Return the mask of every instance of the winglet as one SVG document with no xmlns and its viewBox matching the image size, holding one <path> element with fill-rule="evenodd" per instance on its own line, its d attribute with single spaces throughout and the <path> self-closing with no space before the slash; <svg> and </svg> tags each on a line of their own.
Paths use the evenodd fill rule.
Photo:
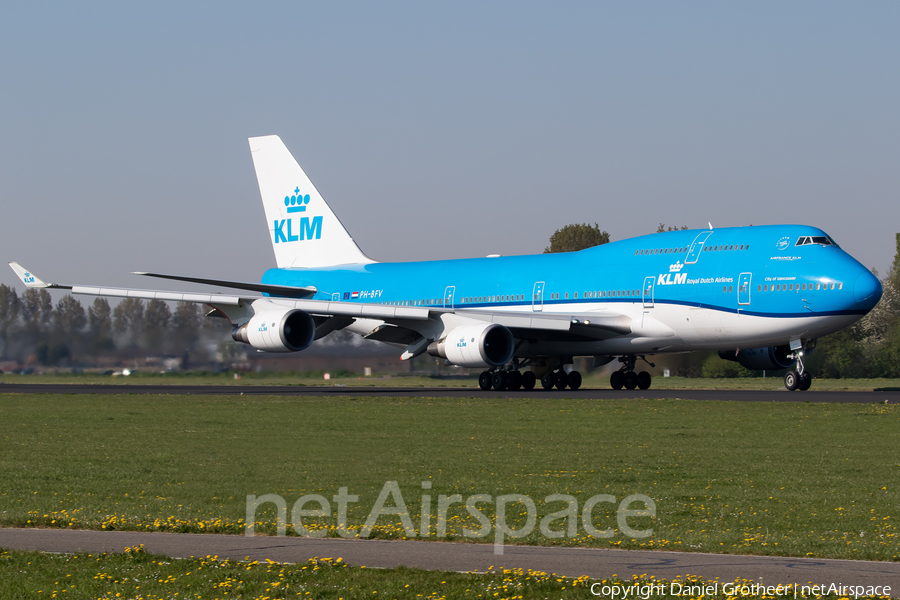
<svg viewBox="0 0 900 600">
<path fill-rule="evenodd" d="M 18 263 L 13 261 L 8 263 L 9 265 L 19 278 L 28 288 L 54 288 L 71 289 L 71 286 L 67 286 L 55 284 L 48 284 L 40 279 L 31 272 L 27 270 Z"/>
</svg>

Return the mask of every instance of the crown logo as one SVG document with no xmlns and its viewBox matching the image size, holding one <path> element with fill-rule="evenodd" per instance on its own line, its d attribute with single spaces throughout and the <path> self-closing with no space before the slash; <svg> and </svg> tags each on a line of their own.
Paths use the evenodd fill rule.
<svg viewBox="0 0 900 600">
<path fill-rule="evenodd" d="M 308 204 L 310 200 L 309 194 L 304 195 L 299 193 L 300 191 L 298 186 L 294 191 L 294 195 L 288 196 L 285 197 L 284 202 L 288 213 L 302 212 L 306 212 L 306 204 Z"/>
<path fill-rule="evenodd" d="M 669 267 L 669 271 L 672 272 L 679 272 L 683 268 L 684 264 L 679 261 L 675 263 L 670 265 Z"/>
</svg>

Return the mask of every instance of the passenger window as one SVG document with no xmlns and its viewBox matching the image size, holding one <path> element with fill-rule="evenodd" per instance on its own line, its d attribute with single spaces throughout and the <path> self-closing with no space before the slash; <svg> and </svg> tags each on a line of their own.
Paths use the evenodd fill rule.
<svg viewBox="0 0 900 600">
<path fill-rule="evenodd" d="M 842 283 L 838 283 L 838 288 L 839 290 L 842 289 L 842 285 L 843 285 Z"/>
</svg>

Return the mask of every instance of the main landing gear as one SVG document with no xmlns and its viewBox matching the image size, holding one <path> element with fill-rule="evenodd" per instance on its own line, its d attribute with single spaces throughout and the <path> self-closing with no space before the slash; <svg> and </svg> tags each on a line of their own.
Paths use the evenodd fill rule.
<svg viewBox="0 0 900 600">
<path fill-rule="evenodd" d="M 523 373 L 516 369 L 514 370 L 507 370 L 485 371 L 480 374 L 479 379 L 479 385 L 480 389 L 487 391 L 493 388 L 498 391 L 509 390 L 514 391 L 520 388 L 529 391 L 534 389 L 536 382 L 536 377 L 530 370 Z"/>
<path fill-rule="evenodd" d="M 514 364 L 492 370 L 482 372 L 479 377 L 479 387 L 485 391 L 492 389 L 499 391 L 508 390 L 514 391 L 520 389 L 529 391 L 534 389 L 537 381 L 535 373 L 530 370 L 520 371 L 522 367 L 527 367 L 529 363 L 515 360 Z M 582 375 L 577 371 L 566 372 L 560 364 L 558 369 L 548 370 L 541 378 L 541 385 L 546 391 L 555 387 L 560 390 L 567 388 L 574 390 L 579 389 L 582 383 Z M 570 359 L 567 364 L 572 364 Z"/>
<path fill-rule="evenodd" d="M 579 389 L 582 383 L 582 377 L 579 371 L 575 371 L 567 372 L 561 368 L 555 371 L 548 371 L 541 379 L 541 385 L 545 390 L 549 390 L 555 387 L 561 391 L 567 387 L 573 390 Z"/>
<path fill-rule="evenodd" d="M 797 362 L 798 369 L 789 371 L 785 374 L 784 381 L 785 388 L 790 391 L 800 390 L 805 391 L 811 387 L 811 373 L 805 369 L 803 362 L 803 356 L 804 354 L 802 350 L 798 350 L 793 355 Z"/>
<path fill-rule="evenodd" d="M 650 388 L 652 379 L 648 372 L 644 371 L 637 373 L 634 372 L 637 357 L 633 355 L 627 355 L 617 359 L 624 364 L 619 370 L 612 373 L 610 377 L 610 384 L 612 388 L 618 390 L 624 387 L 629 390 L 639 388 L 644 391 Z M 656 365 L 646 360 L 645 356 L 640 356 L 642 360 L 652 367 Z"/>
</svg>

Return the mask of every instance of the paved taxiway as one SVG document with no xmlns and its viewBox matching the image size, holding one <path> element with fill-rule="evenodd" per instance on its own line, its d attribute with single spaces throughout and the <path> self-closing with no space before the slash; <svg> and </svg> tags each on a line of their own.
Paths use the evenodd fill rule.
<svg viewBox="0 0 900 600">
<path fill-rule="evenodd" d="M 761 391 L 755 390 L 635 390 L 589 389 L 573 390 L 491 391 L 484 392 L 474 387 L 396 387 L 352 386 L 216 385 L 123 384 L 36 384 L 0 382 L 0 393 L 84 394 L 203 395 L 242 395 L 329 396 L 447 397 L 560 398 L 614 399 L 623 398 L 667 398 L 756 402 L 875 403 L 900 403 L 900 390 L 878 391 L 823 391 L 789 392 L 783 389 L 774 389 Z"/>
<path fill-rule="evenodd" d="M 314 557 L 340 557 L 350 565 L 387 568 L 403 566 L 435 570 L 484 572 L 491 567 L 531 569 L 573 577 L 584 575 L 599 578 L 615 575 L 628 580 L 634 574 L 649 574 L 668 579 L 688 574 L 727 581 L 744 578 L 763 584 L 798 583 L 891 586 L 893 596 L 900 587 L 900 563 L 709 554 L 703 553 L 525 546 L 505 546 L 503 555 L 495 555 L 492 544 L 373 540 L 313 539 L 309 538 L 144 532 L 0 528 L 0 548 L 70 553 L 122 552 L 125 547 L 143 544 L 148 552 L 174 557 L 217 555 L 221 558 L 302 562 Z"/>
</svg>

